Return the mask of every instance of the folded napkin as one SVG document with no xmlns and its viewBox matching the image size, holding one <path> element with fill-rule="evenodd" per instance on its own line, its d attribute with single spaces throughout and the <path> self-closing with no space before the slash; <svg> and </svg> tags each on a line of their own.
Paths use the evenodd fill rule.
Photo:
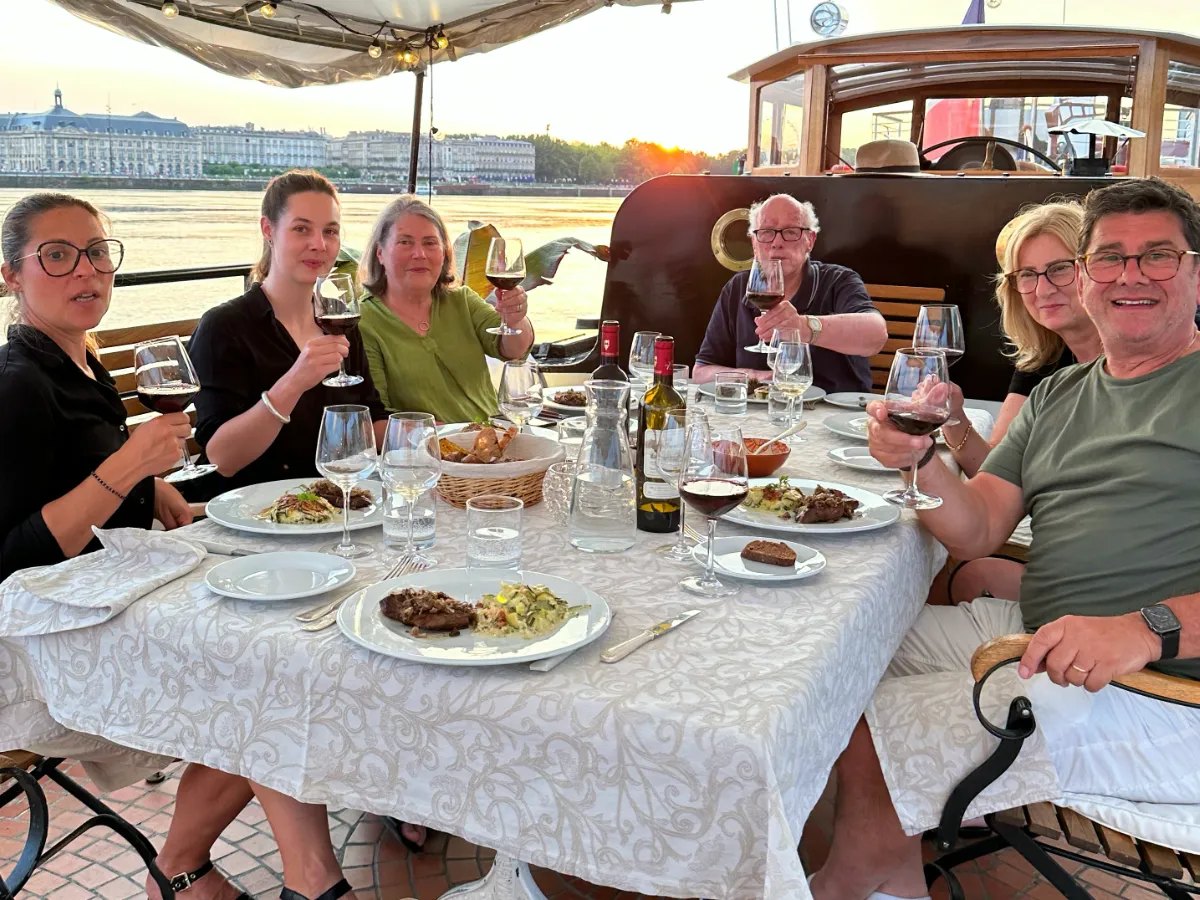
<svg viewBox="0 0 1200 900">
<path fill-rule="evenodd" d="M 1019 522 L 1009 539 L 1009 543 L 1023 546 L 1027 548 L 1031 546 L 1033 536 L 1032 529 L 1031 518 L 1027 516 Z"/>
<path fill-rule="evenodd" d="M 987 410 L 976 408 L 966 408 L 965 411 L 970 422 L 975 431 L 981 435 L 985 440 L 989 439 L 994 425 L 994 419 L 991 413 Z"/>
<path fill-rule="evenodd" d="M 134 602 L 161 586 L 192 571 L 206 556 L 204 549 L 164 533 L 132 528 L 105 530 L 92 528 L 105 549 L 51 565 L 20 570 L 0 584 L 0 637 L 42 635 L 84 628 L 104 622 L 118 615 Z"/>
</svg>

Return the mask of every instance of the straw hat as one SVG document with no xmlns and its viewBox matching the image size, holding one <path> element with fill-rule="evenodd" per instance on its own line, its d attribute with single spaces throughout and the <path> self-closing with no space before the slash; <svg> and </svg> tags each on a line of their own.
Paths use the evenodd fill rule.
<svg viewBox="0 0 1200 900">
<path fill-rule="evenodd" d="M 865 143 L 857 149 L 855 173 L 920 173 L 920 159 L 916 145 L 908 140 L 884 139 Z"/>
</svg>

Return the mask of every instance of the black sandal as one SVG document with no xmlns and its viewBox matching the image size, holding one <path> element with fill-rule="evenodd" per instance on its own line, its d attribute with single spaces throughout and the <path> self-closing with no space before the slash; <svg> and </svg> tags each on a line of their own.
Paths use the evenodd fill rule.
<svg viewBox="0 0 1200 900">
<path fill-rule="evenodd" d="M 330 888 L 313 900 L 337 900 L 352 891 L 351 885 L 343 878 Z M 285 887 L 281 890 L 280 900 L 307 900 L 309 899 L 289 888 Z"/>
<path fill-rule="evenodd" d="M 168 876 L 171 887 L 177 894 L 188 891 L 195 883 L 216 869 L 210 859 L 193 871 L 173 876 Z M 247 894 L 242 891 L 236 900 L 254 900 Z"/>
</svg>

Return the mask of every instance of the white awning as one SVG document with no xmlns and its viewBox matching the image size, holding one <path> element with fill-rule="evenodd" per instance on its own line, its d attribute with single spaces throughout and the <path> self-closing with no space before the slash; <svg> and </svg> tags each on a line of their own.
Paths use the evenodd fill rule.
<svg viewBox="0 0 1200 900">
<path fill-rule="evenodd" d="M 1107 137 L 1125 138 L 1144 137 L 1145 132 L 1102 119 L 1090 119 L 1056 126 L 1049 128 L 1049 133 L 1058 134 L 1068 133 L 1075 134 L 1083 134 Z"/>
<path fill-rule="evenodd" d="M 314 3 L 285 0 L 238 3 L 224 0 L 50 0 L 81 19 L 148 44 L 169 48 L 220 72 L 283 87 L 297 87 L 372 79 L 413 68 L 397 56 L 406 49 L 419 55 L 419 66 L 489 51 L 609 6 L 659 6 L 668 13 L 672 4 L 695 0 L 318 0 Z M 381 51 L 377 59 L 368 51 L 377 42 Z M 444 48 L 437 47 L 439 32 L 448 42 Z"/>
</svg>

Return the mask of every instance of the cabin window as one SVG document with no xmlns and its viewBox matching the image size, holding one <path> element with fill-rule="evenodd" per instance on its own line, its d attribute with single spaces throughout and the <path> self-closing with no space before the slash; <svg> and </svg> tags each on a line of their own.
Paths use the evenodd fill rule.
<svg viewBox="0 0 1200 900">
<path fill-rule="evenodd" d="M 857 149 L 870 141 L 885 139 L 911 140 L 913 103 L 910 99 L 901 102 L 846 112 L 842 114 L 840 147 L 836 151 L 841 162 L 852 167 L 856 164 Z M 825 162 L 826 169 L 838 161 L 832 159 L 832 150 Z"/>
<path fill-rule="evenodd" d="M 757 167 L 799 165 L 803 117 L 804 73 L 799 73 L 789 78 L 763 87 L 760 93 L 759 142 L 757 158 Z"/>
<path fill-rule="evenodd" d="M 1164 168 L 1200 168 L 1200 134 L 1197 129 L 1200 118 L 1200 66 L 1171 60 L 1168 65 L 1166 96 L 1163 115 L 1160 165 Z"/>
</svg>

